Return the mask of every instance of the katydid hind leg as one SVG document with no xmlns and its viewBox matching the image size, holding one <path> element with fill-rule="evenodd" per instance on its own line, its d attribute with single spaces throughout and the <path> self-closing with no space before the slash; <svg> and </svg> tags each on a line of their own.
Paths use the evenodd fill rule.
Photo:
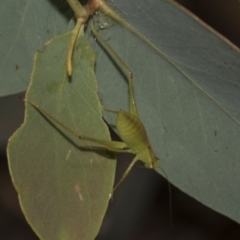
<svg viewBox="0 0 240 240">
<path fill-rule="evenodd" d="M 99 144 L 106 146 L 109 150 L 109 151 L 113 151 L 110 149 L 115 149 L 123 150 L 127 148 L 126 144 L 123 142 L 107 140 L 100 139 L 88 137 L 89 136 L 85 136 L 78 134 L 68 127 L 58 120 L 45 110 L 36 104 L 32 102 L 29 100 L 25 99 L 26 103 L 27 102 L 40 112 L 42 114 L 52 121 L 52 122 L 56 124 L 81 140 L 93 142 Z"/>
</svg>

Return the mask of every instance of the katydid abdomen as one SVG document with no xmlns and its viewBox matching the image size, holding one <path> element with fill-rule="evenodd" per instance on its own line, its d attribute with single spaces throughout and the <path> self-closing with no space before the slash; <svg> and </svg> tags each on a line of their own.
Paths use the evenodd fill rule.
<svg viewBox="0 0 240 240">
<path fill-rule="evenodd" d="M 119 134 L 121 138 L 134 153 L 137 154 L 142 152 L 146 149 L 147 150 L 150 145 L 145 128 L 140 119 L 136 116 L 135 115 L 125 111 L 121 110 L 117 113 L 116 126 Z"/>
</svg>

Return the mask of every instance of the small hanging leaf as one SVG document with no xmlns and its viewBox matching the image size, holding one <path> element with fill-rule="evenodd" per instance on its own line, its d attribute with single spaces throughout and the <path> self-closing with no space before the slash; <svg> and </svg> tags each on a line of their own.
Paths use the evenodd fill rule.
<svg viewBox="0 0 240 240">
<path fill-rule="evenodd" d="M 8 153 L 10 170 L 13 182 L 18 193 L 22 209 L 29 223 L 41 239 L 48 240 L 58 239 L 65 240 L 94 239 L 98 232 L 103 218 L 108 205 L 109 197 L 113 185 L 115 170 L 115 162 L 112 156 L 105 152 L 96 152 L 83 148 L 87 145 L 92 146 L 92 143 L 82 141 L 52 123 L 32 106 L 26 102 L 25 121 L 9 140 Z M 67 78 L 66 67 L 67 52 L 72 33 L 59 36 L 48 42 L 43 52 L 38 52 L 35 57 L 34 66 L 30 84 L 26 98 L 38 105 L 75 132 L 89 136 L 104 139 L 109 139 L 109 133 L 107 127 L 102 120 L 101 108 L 97 94 L 97 87 L 94 72 L 94 66 L 95 56 L 92 49 L 85 38 L 81 29 L 80 36 L 76 43 L 73 58 L 73 74 L 71 78 Z"/>
</svg>

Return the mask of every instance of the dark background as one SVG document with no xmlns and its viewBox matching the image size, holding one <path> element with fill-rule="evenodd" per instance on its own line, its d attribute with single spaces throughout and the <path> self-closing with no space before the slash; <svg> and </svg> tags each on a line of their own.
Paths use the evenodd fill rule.
<svg viewBox="0 0 240 240">
<path fill-rule="evenodd" d="M 204 240 L 226 239 L 231 240 L 240 239 L 240 225 L 210 209 L 183 193 L 175 187 L 171 186 L 172 194 L 172 200 L 171 205 L 169 199 L 169 191 L 167 181 L 154 171 L 146 169 L 142 167 L 136 166 L 133 171 L 123 183 L 114 196 L 114 200 L 110 202 L 108 211 L 105 217 L 104 222 L 97 240 L 126 240 L 185 239 Z M 8 137 L 18 128 L 23 120 L 23 113 L 24 109 L 23 102 L 18 95 L 0 98 L 0 207 L 0 240 L 33 240 L 38 239 L 31 229 L 28 225 L 20 209 L 16 193 L 10 179 L 5 151 Z M 239 47 L 240 43 L 240 1 L 236 0 L 179 0 L 179 2 Z M 116 178 L 119 179 L 128 163 L 132 159 L 132 155 L 120 155 L 118 161 L 117 175 Z M 168 209 L 172 206 L 172 212 Z M 24 96 L 24 93 L 19 95 Z"/>
</svg>

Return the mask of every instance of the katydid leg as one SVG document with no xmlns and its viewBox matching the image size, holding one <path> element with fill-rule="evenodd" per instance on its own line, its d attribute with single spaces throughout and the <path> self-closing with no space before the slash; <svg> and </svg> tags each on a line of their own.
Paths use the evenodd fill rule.
<svg viewBox="0 0 240 240">
<path fill-rule="evenodd" d="M 106 42 L 98 33 L 93 26 L 93 21 L 91 24 L 91 29 L 97 39 L 101 44 L 110 54 L 113 58 L 115 60 L 116 60 L 119 65 L 123 70 L 127 76 L 129 87 L 129 111 L 130 113 L 135 115 L 138 116 L 138 112 L 137 107 L 135 101 L 133 86 L 133 78 L 132 73 L 128 67 L 124 62 L 110 46 Z"/>
</svg>

